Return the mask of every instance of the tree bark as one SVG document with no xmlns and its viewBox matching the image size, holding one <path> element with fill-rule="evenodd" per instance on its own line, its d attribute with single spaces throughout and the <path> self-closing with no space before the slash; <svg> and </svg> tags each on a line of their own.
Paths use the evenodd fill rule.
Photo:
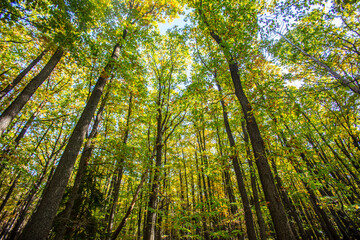
<svg viewBox="0 0 360 240">
<path fill-rule="evenodd" d="M 197 9 L 200 16 L 209 29 L 209 33 L 222 50 L 228 63 L 230 73 L 235 90 L 235 94 L 239 101 L 246 121 L 246 125 L 255 158 L 266 201 L 270 204 L 268 204 L 269 211 L 275 227 L 276 235 L 279 240 L 290 240 L 295 239 L 294 235 L 291 230 L 288 219 L 275 185 L 270 166 L 267 159 L 266 155 L 264 142 L 260 133 L 256 120 L 254 116 L 252 107 L 243 89 L 240 78 L 238 65 L 220 36 L 212 29 L 200 7 Z"/>
<path fill-rule="evenodd" d="M 223 118 L 226 131 L 231 148 L 232 154 L 231 158 L 236 177 L 240 194 L 244 209 L 245 217 L 245 221 L 248 237 L 250 239 L 257 239 L 254 224 L 251 208 L 246 189 L 244 179 L 238 159 L 235 142 L 230 126 L 228 119 L 228 115 L 226 109 L 225 104 L 223 99 L 221 99 L 221 103 L 223 112 Z M 221 94 L 221 86 L 216 82 L 219 91 Z"/>
<path fill-rule="evenodd" d="M 255 157 L 260 179 L 266 200 L 269 202 L 268 206 L 275 228 L 277 238 L 286 240 L 295 239 L 290 227 L 288 219 L 275 185 L 270 166 L 266 157 L 265 146 L 262 138 L 255 118 L 253 114 L 253 110 L 242 87 L 237 63 L 231 58 L 227 58 L 231 76 L 235 90 L 235 94 L 239 101 L 246 121 L 246 125 L 253 151 Z M 213 38 L 226 53 L 226 50 L 222 43 L 221 38 L 213 32 L 210 33 Z"/>
<path fill-rule="evenodd" d="M 158 105 L 157 128 L 157 135 L 155 145 L 156 152 L 155 167 L 154 176 L 150 194 L 148 205 L 148 210 L 144 232 L 144 240 L 154 240 L 154 236 L 155 232 L 154 230 L 156 217 L 156 213 L 155 213 L 157 206 L 157 198 L 159 186 L 160 172 L 162 153 L 163 142 L 162 140 L 163 136 L 162 123 L 162 113 L 160 103 L 160 92 L 159 94 Z"/>
<path fill-rule="evenodd" d="M 59 214 L 59 227 L 55 229 L 56 234 L 53 240 L 59 240 L 64 239 L 65 234 L 66 230 L 69 225 L 71 213 L 75 202 L 79 197 L 80 192 L 79 189 L 84 176 L 85 175 L 88 162 L 91 157 L 93 148 L 92 143 L 92 139 L 96 136 L 98 131 L 98 127 L 100 123 L 102 114 L 104 110 L 106 102 L 108 95 L 108 91 L 102 100 L 100 107 L 98 111 L 92 128 L 82 152 L 79 163 L 79 168 L 76 174 L 74 184 L 72 188 L 64 211 Z"/>
<path fill-rule="evenodd" d="M 241 84 L 237 63 L 231 59 L 229 62 L 229 67 L 235 90 L 235 94 L 241 105 L 246 121 L 247 129 L 250 139 L 255 157 L 260 179 L 266 200 L 269 202 L 268 206 L 275 228 L 277 239 L 287 239 L 285 240 L 295 239 L 290 227 L 289 222 L 287 217 L 278 192 L 277 191 L 269 164 L 266 156 L 264 143 L 262 138 L 255 118 L 253 114 L 251 105 L 246 96 Z"/>
<path fill-rule="evenodd" d="M 65 52 L 59 47 L 55 52 L 48 62 L 40 72 L 39 74 L 32 79 L 18 96 L 3 113 L 0 117 L 0 137 L 12 121 L 18 114 L 38 88 L 50 75 L 55 67 L 58 63 L 62 57 Z"/>
<path fill-rule="evenodd" d="M 26 226 L 23 233 L 19 239 L 22 240 L 41 240 L 46 239 L 49 233 L 64 193 L 67 184 L 74 166 L 78 154 L 95 111 L 99 102 L 111 70 L 113 67 L 114 61 L 119 57 L 120 51 L 120 45 L 116 44 L 109 63 L 107 65 L 99 78 L 96 84 L 81 116 L 72 133 L 68 143 L 60 160 L 51 180 L 50 181 L 47 187 L 44 191 L 38 208 L 31 218 L 29 222 Z"/>
<path fill-rule="evenodd" d="M 253 165 L 253 162 L 251 158 L 250 145 L 247 132 L 246 127 L 244 122 L 242 122 L 242 128 L 244 139 L 246 146 L 246 151 L 248 159 L 248 163 L 250 171 L 251 186 L 253 191 L 253 194 L 255 209 L 257 217 L 257 221 L 259 226 L 260 238 L 262 240 L 266 240 L 267 238 L 267 233 L 266 235 L 267 229 L 266 224 L 263 217 L 261 210 L 260 201 L 256 180 L 255 169 Z"/>
</svg>

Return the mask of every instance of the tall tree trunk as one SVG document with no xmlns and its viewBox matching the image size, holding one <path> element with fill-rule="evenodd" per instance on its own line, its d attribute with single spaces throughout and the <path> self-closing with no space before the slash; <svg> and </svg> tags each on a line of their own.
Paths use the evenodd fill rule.
<svg viewBox="0 0 360 240">
<path fill-rule="evenodd" d="M 310 201 L 324 231 L 328 238 L 332 240 L 339 239 L 340 239 L 331 221 L 326 214 L 323 208 L 320 207 L 319 201 L 317 197 L 314 192 L 309 185 L 305 180 L 301 178 L 301 180 L 303 184 L 309 195 L 309 197 Z M 293 166 L 297 173 L 302 175 L 303 171 L 296 160 L 292 157 L 293 153 L 292 152 L 291 147 L 288 143 L 287 140 L 283 134 L 282 132 L 281 138 L 285 146 L 287 146 L 290 150 L 290 154 L 291 154 L 289 158 L 290 162 Z M 300 155 L 301 157 L 308 166 L 310 165 L 305 155 L 306 154 L 301 153 Z"/>
<path fill-rule="evenodd" d="M 261 211 L 260 200 L 257 187 L 255 169 L 253 165 L 253 161 L 251 157 L 251 154 L 249 146 L 250 146 L 245 124 L 246 123 L 242 122 L 242 127 L 243 135 L 246 146 L 246 150 L 248 161 L 249 168 L 250 172 L 251 185 L 253 192 L 253 194 L 255 209 L 257 217 L 257 221 L 259 226 L 260 238 L 262 240 L 266 240 L 267 238 L 267 233 L 266 235 L 267 229 L 266 224 L 265 222 Z"/>
<path fill-rule="evenodd" d="M 212 37 L 222 50 L 227 60 L 232 80 L 235 90 L 235 94 L 239 101 L 246 121 L 246 125 L 256 162 L 266 201 L 269 202 L 268 207 L 275 227 L 276 235 L 279 240 L 290 240 L 295 239 L 294 235 L 291 230 L 288 219 L 275 185 L 270 166 L 267 159 L 264 142 L 260 133 L 256 120 L 254 116 L 252 107 L 243 89 L 240 78 L 238 65 L 229 51 L 226 44 L 221 38 L 211 27 L 202 11 L 201 6 L 197 10 L 204 23 L 208 26 L 211 37 Z"/>
<path fill-rule="evenodd" d="M 38 88 L 50 75 L 53 70 L 60 60 L 64 53 L 64 51 L 59 47 L 55 52 L 48 62 L 40 72 L 39 74 L 32 79 L 18 96 L 3 113 L 0 117 L 0 137 L 11 122 L 18 114 Z"/>
<path fill-rule="evenodd" d="M 16 186 L 17 182 L 21 175 L 19 172 L 14 180 L 11 185 L 1 205 L 0 206 L 0 211 L 1 213 L 6 204 L 8 200 L 9 200 L 12 193 Z"/>
<path fill-rule="evenodd" d="M 274 225 L 278 239 L 287 239 L 285 240 L 295 239 L 290 227 L 288 219 L 280 198 L 279 194 L 275 185 L 271 170 L 266 155 L 264 142 L 262 138 L 255 118 L 253 114 L 251 105 L 246 96 L 241 84 L 237 62 L 231 59 L 229 61 L 229 67 L 235 90 L 235 94 L 241 105 L 246 121 L 247 129 L 250 139 L 255 157 L 260 179 L 266 200 L 269 202 L 268 206 Z"/>
<path fill-rule="evenodd" d="M 21 227 L 26 217 L 26 215 L 34 199 L 34 198 L 46 176 L 46 174 L 49 168 L 53 168 L 54 163 L 61 151 L 65 146 L 67 141 L 66 137 L 61 144 L 58 149 L 56 149 L 60 140 L 63 131 L 64 121 L 62 121 L 61 129 L 55 141 L 54 148 L 53 146 L 52 151 L 41 172 L 39 175 L 38 179 L 29 190 L 27 195 L 26 195 L 25 199 L 20 205 L 18 209 L 18 217 L 9 235 L 8 240 L 13 240 L 17 238 L 21 231 Z M 52 127 L 50 125 L 49 129 Z M 44 136 L 47 134 L 45 132 Z M 41 144 L 39 142 L 38 146 Z"/>
<path fill-rule="evenodd" d="M 120 190 L 121 183 L 123 172 L 123 167 L 122 165 L 124 161 L 124 159 L 120 159 L 119 163 L 118 161 L 118 166 L 114 178 L 114 185 L 112 193 L 112 201 L 110 205 L 110 210 L 108 218 L 108 222 L 107 231 L 108 236 L 107 239 L 110 239 L 112 234 L 113 224 L 118 202 Z"/>
<path fill-rule="evenodd" d="M 108 238 L 109 240 L 112 234 L 113 223 L 117 205 L 118 205 L 118 201 L 120 188 L 123 172 L 124 167 L 123 166 L 126 157 L 122 157 L 117 164 L 118 165 L 117 170 L 117 177 L 115 178 L 115 182 L 113 192 L 113 199 L 110 210 L 109 217 L 108 226 L 107 228 Z M 130 94 L 128 106 L 128 111 L 126 121 L 125 132 L 123 137 L 123 141 L 122 142 L 124 148 L 127 144 L 130 128 L 129 129 L 130 124 L 130 120 L 132 111 L 132 99 L 133 95 L 131 92 Z"/>
<path fill-rule="evenodd" d="M 157 207 L 157 198 L 160 182 L 159 183 L 160 175 L 160 169 L 162 161 L 162 150 L 163 144 L 162 137 L 163 139 L 162 120 L 162 113 L 160 103 L 160 92 L 159 94 L 158 105 L 157 128 L 157 135 L 155 145 L 156 152 L 155 163 L 155 168 L 153 180 L 148 205 L 148 210 L 144 232 L 144 240 L 154 240 L 154 236 L 155 232 L 154 231 L 156 216 L 155 212 Z"/>
<path fill-rule="evenodd" d="M 300 219 L 295 207 L 292 202 L 287 193 L 286 189 L 283 184 L 279 174 L 278 175 L 277 167 L 274 160 L 272 158 L 271 160 L 274 171 L 276 183 L 278 190 L 279 191 L 282 198 L 283 203 L 290 217 L 291 218 L 296 222 L 299 230 L 299 233 L 297 233 L 296 228 L 293 222 L 290 223 L 292 228 L 295 235 L 299 238 L 298 234 L 300 234 L 302 239 L 306 239 L 305 231 L 304 231 L 301 220 Z"/>
<path fill-rule="evenodd" d="M 246 125 L 253 151 L 255 157 L 260 179 L 266 200 L 269 202 L 268 206 L 275 228 L 277 238 L 286 240 L 295 239 L 290 227 L 288 219 L 280 198 L 279 194 L 275 185 L 270 166 L 266 157 L 265 146 L 262 138 L 255 118 L 253 114 L 253 110 L 242 87 L 242 86 L 239 74 L 238 64 L 230 57 L 228 61 L 231 76 L 235 90 L 235 94 L 239 101 L 246 121 Z M 220 37 L 213 32 L 211 32 L 212 37 L 226 53 L 225 48 Z"/>
<path fill-rule="evenodd" d="M 201 211 L 204 212 L 211 212 L 211 202 L 209 196 L 209 192 L 205 179 L 205 174 L 204 167 L 205 165 L 203 159 L 203 152 L 204 152 L 202 144 L 200 139 L 201 137 L 201 132 L 200 130 L 196 133 L 198 141 L 197 139 L 199 149 L 200 157 L 200 164 L 199 179 L 201 184 L 202 182 L 202 192 L 204 196 L 204 198 L 200 201 L 205 204 L 203 205 L 206 207 L 202 207 Z M 212 226 L 211 227 L 211 222 L 210 220 L 208 225 L 207 223 L 210 217 L 208 217 L 204 215 L 202 219 L 203 223 L 204 238 L 206 239 L 210 239 L 210 234 Z M 196 153 L 196 157 L 197 159 L 197 155 Z"/>
<path fill-rule="evenodd" d="M 22 71 L 20 73 L 12 82 L 12 83 L 8 85 L 3 89 L 0 92 L 0 100 L 7 94 L 23 79 L 31 70 L 43 57 L 46 54 L 47 50 L 45 50 L 41 52 L 39 56 L 35 59 Z"/>
<path fill-rule="evenodd" d="M 92 139 L 98 134 L 98 129 L 105 106 L 109 92 L 107 92 L 101 102 L 100 107 L 98 111 L 91 131 L 88 137 L 80 158 L 78 171 L 77 171 L 75 179 L 74 184 L 70 192 L 69 197 L 65 205 L 64 211 L 58 215 L 58 227 L 55 228 L 56 236 L 55 234 L 54 240 L 59 240 L 64 239 L 67 227 L 69 227 L 71 213 L 75 202 L 79 197 L 80 193 L 79 189 L 85 175 L 88 162 L 91 157 L 93 148 L 92 143 Z"/>
<path fill-rule="evenodd" d="M 139 194 L 145 181 L 147 174 L 147 169 L 143 174 L 141 178 L 140 182 L 133 196 L 132 202 L 130 203 L 129 207 L 126 212 L 125 215 L 119 225 L 114 232 L 111 237 L 111 240 L 116 240 L 117 236 L 118 236 L 125 225 L 134 207 Z"/>
<path fill-rule="evenodd" d="M 229 199 L 230 207 L 230 211 L 233 216 L 235 216 L 238 211 L 237 204 L 236 206 L 236 201 L 233 190 L 232 185 L 229 169 L 229 166 L 226 161 L 223 161 L 223 166 L 224 170 L 223 171 L 223 175 L 224 191 L 227 196 Z M 221 140 L 219 132 L 218 126 L 216 123 L 216 132 L 218 140 L 218 142 L 220 157 L 223 158 L 223 149 L 222 151 L 223 146 Z"/>
<path fill-rule="evenodd" d="M 52 224 L 55 217 L 64 193 L 67 184 L 74 166 L 78 154 L 93 116 L 101 97 L 104 88 L 114 63 L 119 56 L 120 52 L 120 45 L 116 44 L 109 63 L 107 65 L 99 78 L 96 84 L 81 116 L 72 133 L 68 143 L 60 160 L 51 180 L 50 181 L 47 187 L 44 191 L 38 208 L 31 218 L 29 222 L 26 226 L 23 233 L 19 239 L 22 240 L 41 240 L 46 239 L 51 229 Z M 124 31 L 124 35 L 126 35 L 126 31 Z"/>
<path fill-rule="evenodd" d="M 207 192 L 203 190 L 202 181 L 202 173 L 199 166 L 196 148 L 195 149 L 195 153 L 196 167 L 196 171 L 198 174 L 198 178 L 199 196 L 199 201 L 197 202 L 201 203 L 201 211 L 205 213 L 205 209 L 204 205 L 206 204 L 206 198 L 204 201 L 203 196 L 203 194 L 205 199 L 205 192 Z M 207 224 L 207 220 L 203 213 L 201 220 L 202 218 L 203 231 L 204 239 L 207 240 L 209 239 L 209 234 Z M 200 235 L 200 231 L 196 233 Z"/>
<path fill-rule="evenodd" d="M 36 117 L 39 113 L 43 103 L 41 103 L 36 112 L 33 113 L 27 121 L 22 129 L 18 135 L 15 139 L 14 141 L 15 143 L 14 149 L 16 149 L 18 146 L 21 140 L 25 135 L 27 131 Z"/>
<path fill-rule="evenodd" d="M 141 230 L 142 214 L 142 201 L 140 205 L 139 203 L 138 217 L 137 228 L 137 236 L 136 240 L 140 240 L 141 238 Z M 141 192 L 140 199 L 142 199 L 142 194 Z"/>
<path fill-rule="evenodd" d="M 245 222 L 247 230 L 248 238 L 250 239 L 257 239 L 254 224 L 251 208 L 246 189 L 242 172 L 239 163 L 237 154 L 235 141 L 232 133 L 228 119 L 228 115 L 226 109 L 225 104 L 223 99 L 221 99 L 221 103 L 223 112 L 223 118 L 226 131 L 232 152 L 231 158 L 236 177 L 244 209 L 245 217 Z M 219 91 L 221 94 L 221 86 L 216 82 Z"/>
<path fill-rule="evenodd" d="M 31 125 L 33 121 L 39 113 L 44 101 L 43 101 L 38 108 L 30 117 L 25 124 L 18 135 L 14 140 L 15 144 L 12 148 L 12 146 L 8 146 L 4 151 L 4 152 L 0 157 L 0 175 L 5 168 L 6 167 L 4 161 L 7 158 L 11 155 L 12 155 L 12 152 L 16 150 L 19 145 L 21 140 L 25 135 L 28 129 Z"/>
</svg>

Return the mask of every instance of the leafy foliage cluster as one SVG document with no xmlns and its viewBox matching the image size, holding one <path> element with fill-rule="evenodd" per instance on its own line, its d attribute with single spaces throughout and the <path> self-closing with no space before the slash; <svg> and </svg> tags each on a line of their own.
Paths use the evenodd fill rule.
<svg viewBox="0 0 360 240">
<path fill-rule="evenodd" d="M 0 3 L 0 102 L 0 239 L 27 239 L 31 236 L 44 236 L 31 239 L 213 239 L 360 239 L 360 130 L 359 126 L 360 62 L 360 6 L 358 1 L 344 0 L 281 0 L 266 1 L 260 0 L 111 0 L 5 0 Z M 161 35 L 158 27 L 179 17 L 186 18 L 186 26 L 170 28 L 166 34 Z M 27 90 L 44 72 L 48 72 L 21 107 L 15 106 Z M 45 208 L 54 208 L 42 230 L 34 230 L 40 215 Z M 61 51 L 53 69 L 48 66 Z M 54 190 L 61 193 L 57 197 L 48 193 Z M 53 179 L 62 179 L 57 186 Z M 268 192 L 273 189 L 274 199 Z M 275 205 L 281 210 L 273 212 Z"/>
</svg>

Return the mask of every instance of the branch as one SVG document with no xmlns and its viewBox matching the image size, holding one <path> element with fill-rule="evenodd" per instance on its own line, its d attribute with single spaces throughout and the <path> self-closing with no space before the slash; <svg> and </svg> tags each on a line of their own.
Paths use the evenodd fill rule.
<svg viewBox="0 0 360 240">
<path fill-rule="evenodd" d="M 298 50 L 304 55 L 306 56 L 312 60 L 319 66 L 326 70 L 331 75 L 343 85 L 348 87 L 354 92 L 358 94 L 360 94 L 360 88 L 356 86 L 352 86 L 350 81 L 342 76 L 336 72 L 331 68 L 327 65 L 308 53 L 304 50 L 298 46 L 293 43 L 293 42 L 283 35 L 281 33 L 277 32 L 278 36 L 279 35 L 287 41 L 290 45 Z"/>
<path fill-rule="evenodd" d="M 17 44 L 28 43 L 34 40 L 22 41 L 8 40 L 3 40 L 5 41 L 0 41 L 2 43 L 16 43 Z"/>
<path fill-rule="evenodd" d="M 170 133 L 166 136 L 164 142 L 167 142 L 168 139 L 175 130 L 177 126 L 181 124 L 185 118 L 186 114 L 186 111 L 183 116 L 180 120 L 173 128 Z"/>
</svg>

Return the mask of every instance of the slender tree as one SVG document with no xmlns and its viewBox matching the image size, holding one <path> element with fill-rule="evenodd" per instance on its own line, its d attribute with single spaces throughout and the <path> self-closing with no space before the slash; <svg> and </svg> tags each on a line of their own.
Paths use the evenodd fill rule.
<svg viewBox="0 0 360 240">
<path fill-rule="evenodd" d="M 266 200 L 269 202 L 268 207 L 273 220 L 277 236 L 280 239 L 294 239 L 294 236 L 291 230 L 288 219 L 283 206 L 272 175 L 271 169 L 266 156 L 265 145 L 260 132 L 258 125 L 254 116 L 252 107 L 245 93 L 240 79 L 238 63 L 233 57 L 231 52 L 228 48 L 225 40 L 222 39 L 218 34 L 212 25 L 208 22 L 208 17 L 203 13 L 205 12 L 204 5 L 200 1 L 200 5 L 196 5 L 200 20 L 202 21 L 208 29 L 210 35 L 222 50 L 227 60 L 232 80 L 235 90 L 235 94 L 239 101 L 246 121 L 246 125 L 252 146 L 259 174 Z"/>
<path fill-rule="evenodd" d="M 14 88 L 32 69 L 33 67 L 39 63 L 45 54 L 46 54 L 47 50 L 45 50 L 41 52 L 39 56 L 35 59 L 22 71 L 20 73 L 12 82 L 3 89 L 0 92 L 0 100 Z"/>
<path fill-rule="evenodd" d="M 51 73 L 62 57 L 64 53 L 63 49 L 60 46 L 55 52 L 47 63 L 37 76 L 32 79 L 18 96 L 11 104 L 2 114 L 0 117 L 0 137 L 6 129 L 14 118 L 18 115 L 21 110 L 30 99 L 31 97 L 43 82 L 49 77 Z"/>
</svg>

